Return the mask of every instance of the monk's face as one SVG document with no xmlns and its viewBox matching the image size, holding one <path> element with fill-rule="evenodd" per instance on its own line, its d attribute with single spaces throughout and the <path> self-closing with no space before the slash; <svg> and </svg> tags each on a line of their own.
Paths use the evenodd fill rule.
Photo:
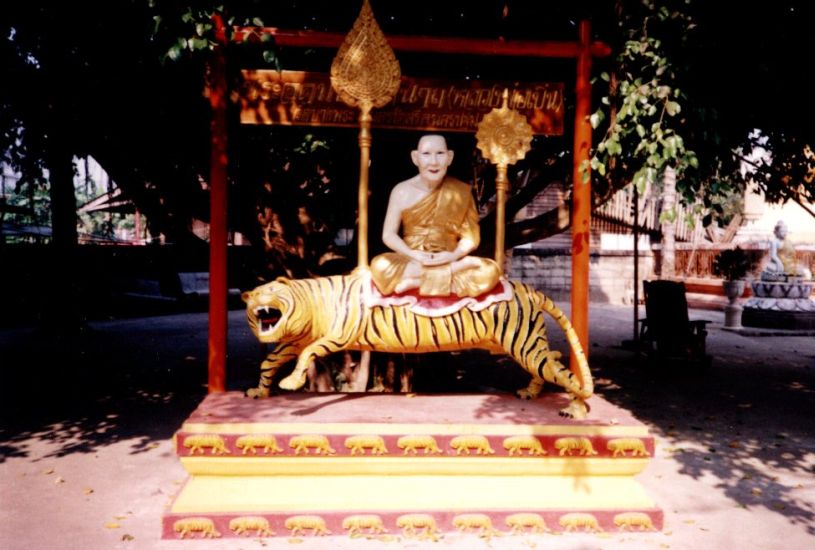
<svg viewBox="0 0 815 550">
<path fill-rule="evenodd" d="M 427 135 L 420 139 L 417 150 L 411 152 L 411 157 L 414 163 L 418 168 L 420 178 L 426 183 L 434 186 L 439 184 L 445 177 L 447 170 L 453 159 L 453 152 L 448 150 L 445 138 L 437 135 Z"/>
</svg>

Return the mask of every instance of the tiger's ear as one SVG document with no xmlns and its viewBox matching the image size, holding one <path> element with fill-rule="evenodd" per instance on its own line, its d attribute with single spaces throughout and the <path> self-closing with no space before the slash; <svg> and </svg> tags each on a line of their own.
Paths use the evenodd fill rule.
<svg viewBox="0 0 815 550">
<path fill-rule="evenodd" d="M 250 291 L 246 291 L 241 294 L 241 298 L 243 302 L 249 302 L 252 293 Z"/>
<path fill-rule="evenodd" d="M 284 276 L 280 276 L 274 280 L 274 282 L 278 282 L 284 284 L 288 284 L 291 280 L 288 278 Z"/>
</svg>

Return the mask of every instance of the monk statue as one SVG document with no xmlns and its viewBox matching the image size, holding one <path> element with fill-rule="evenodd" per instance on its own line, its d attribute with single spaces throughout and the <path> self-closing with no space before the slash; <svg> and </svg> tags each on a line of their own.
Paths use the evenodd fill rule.
<svg viewBox="0 0 815 550">
<path fill-rule="evenodd" d="M 795 249 L 792 243 L 787 239 L 788 231 L 787 225 L 783 220 L 779 220 L 774 229 L 774 238 L 770 241 L 769 256 L 769 260 L 762 274 L 762 280 L 783 280 L 787 277 L 801 277 L 805 279 L 811 279 L 811 271 L 805 267 L 798 265 L 795 256 Z"/>
<path fill-rule="evenodd" d="M 371 263 L 372 280 L 382 294 L 403 293 L 417 288 L 420 296 L 445 296 L 476 297 L 492 289 L 498 282 L 501 272 L 495 261 L 469 255 L 479 244 L 480 234 L 478 213 L 468 184 L 446 175 L 455 153 L 448 149 L 444 136 L 432 134 L 423 136 L 418 143 L 417 149 L 411 152 L 411 159 L 418 169 L 418 174 L 396 185 L 391 193 L 383 226 L 382 238 L 385 245 L 393 251 L 376 256 Z"/>
</svg>

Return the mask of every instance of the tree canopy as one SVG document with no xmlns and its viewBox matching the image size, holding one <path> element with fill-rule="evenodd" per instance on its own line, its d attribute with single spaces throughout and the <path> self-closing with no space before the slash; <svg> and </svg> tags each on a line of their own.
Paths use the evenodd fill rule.
<svg viewBox="0 0 815 550">
<path fill-rule="evenodd" d="M 805 152 L 815 145 L 815 120 L 804 113 L 809 101 L 805 67 L 799 63 L 806 50 L 813 9 L 809 1 L 787 0 L 748 10 L 737 2 L 623 0 L 556 4 L 514 0 L 397 3 L 372 0 L 373 10 L 385 33 L 493 38 L 504 40 L 575 40 L 577 20 L 590 17 L 595 38 L 613 45 L 613 57 L 595 62 L 596 146 L 594 186 L 598 203 L 651 169 L 657 173 L 667 162 L 679 170 L 679 188 L 688 200 L 704 196 L 715 210 L 715 198 L 742 184 L 739 155 L 747 157 L 754 129 L 760 129 L 764 147 L 772 152 L 772 163 L 759 166 L 758 178 L 769 200 L 812 200 L 814 159 Z M 46 186 L 45 168 L 53 191 L 61 189 L 66 203 L 73 156 L 94 155 L 146 215 L 155 233 L 162 232 L 173 242 L 198 242 L 189 231 L 191 218 L 208 220 L 209 114 L 205 93 L 207 55 L 213 44 L 210 15 L 221 12 L 230 24 L 347 32 L 360 9 L 357 3 L 316 0 L 211 2 L 161 2 L 157 0 L 122 0 L 106 3 L 49 3 L 33 0 L 6 7 L 0 25 L 3 38 L 0 52 L 8 83 L 0 89 L 0 150 L 9 164 L 22 172 L 21 186 Z M 354 208 L 341 199 L 356 182 L 355 132 L 285 128 L 241 129 L 233 115 L 230 129 L 231 181 L 230 219 L 235 228 L 258 240 L 272 221 L 270 206 L 324 200 L 328 214 L 277 208 L 278 224 L 297 228 L 298 238 L 324 223 L 347 227 L 353 210 L 337 218 L 335 205 Z M 545 60 L 400 53 L 404 74 L 435 77 L 559 80 L 572 90 L 575 66 L 571 60 Z M 531 155 L 512 170 L 514 196 L 510 198 L 509 217 L 551 181 L 568 181 L 572 127 L 568 109 L 564 138 L 536 138 Z M 282 48 L 270 43 L 227 47 L 233 87 L 241 66 L 327 70 L 334 51 Z M 384 131 L 375 136 L 372 179 L 386 186 L 399 180 L 398 170 L 410 170 L 406 155 L 415 137 Z M 517 245 L 564 229 L 564 223 L 552 212 L 509 226 L 508 245 Z M 473 172 L 489 185 L 491 169 L 474 154 L 474 137 L 454 136 L 462 165 L 454 166 L 470 180 Z M 69 228 L 73 217 L 56 211 L 52 222 Z M 287 242 L 287 253 L 298 257 L 296 242 Z"/>
</svg>

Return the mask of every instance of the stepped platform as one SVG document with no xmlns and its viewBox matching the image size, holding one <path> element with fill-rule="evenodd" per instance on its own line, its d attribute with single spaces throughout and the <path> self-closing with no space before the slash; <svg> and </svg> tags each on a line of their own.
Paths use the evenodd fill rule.
<svg viewBox="0 0 815 550">
<path fill-rule="evenodd" d="M 536 401 L 523 401 L 507 394 L 290 394 L 254 401 L 236 392 L 208 395 L 176 433 L 175 449 L 189 477 L 163 519 L 164 538 L 344 534 L 389 534 L 434 538 L 446 531 L 469 531 L 486 537 L 501 532 L 625 531 L 662 529 L 662 514 L 635 479 L 654 454 L 654 441 L 645 426 L 625 411 L 597 397 L 590 400 L 591 410 L 588 420 L 563 419 L 557 412 L 569 403 L 566 394 L 546 393 Z"/>
</svg>

